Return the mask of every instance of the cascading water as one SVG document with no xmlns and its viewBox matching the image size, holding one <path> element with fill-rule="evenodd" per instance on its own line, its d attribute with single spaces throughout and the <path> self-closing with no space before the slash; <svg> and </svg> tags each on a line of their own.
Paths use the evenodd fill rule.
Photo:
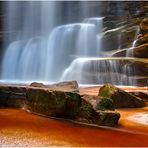
<svg viewBox="0 0 148 148">
<path fill-rule="evenodd" d="M 9 38 L 10 42 L 11 42 L 4 54 L 2 62 L 2 70 L 1 74 L 2 76 L 2 80 L 11 81 L 43 81 L 52 82 L 59 81 L 63 72 L 75 58 L 82 57 L 88 57 L 97 56 L 98 52 L 97 46 L 96 33 L 101 32 L 102 26 L 102 18 L 90 18 L 86 19 L 81 23 L 66 24 L 60 26 L 54 27 L 57 21 L 56 15 L 60 10 L 59 3 L 53 2 L 48 3 L 48 7 L 46 3 L 42 2 L 38 5 L 32 2 L 27 2 L 23 15 L 22 21 L 24 22 L 20 29 L 19 33 L 15 36 L 16 40 L 12 42 L 12 37 Z M 8 29 L 13 30 L 18 26 L 17 22 L 13 22 L 13 20 L 16 16 L 18 7 L 14 6 L 18 3 L 13 3 L 12 7 L 8 2 L 8 18 L 7 22 Z M 39 20 L 35 14 L 36 13 L 40 16 Z M 47 34 L 47 30 L 49 31 L 49 35 Z M 35 23 L 38 23 L 37 28 Z M 48 13 L 50 15 L 47 17 Z M 59 8 L 59 10 L 55 9 Z"/>
<path fill-rule="evenodd" d="M 39 81 L 50 83 L 52 82 L 68 80 L 76 80 L 82 84 L 102 84 L 108 82 L 121 85 L 124 84 L 129 85 L 128 81 L 125 75 L 124 71 L 127 71 L 124 65 L 127 62 L 120 61 L 120 58 L 118 59 L 101 58 L 100 50 L 104 50 L 102 48 L 102 38 L 108 33 L 118 31 L 123 28 L 121 27 L 103 32 L 103 21 L 104 17 L 92 17 L 88 16 L 89 8 L 85 7 L 85 12 L 83 9 L 82 12 L 83 16 L 79 16 L 79 23 L 76 21 L 62 22 L 63 16 L 60 16 L 63 11 L 62 2 L 28 2 L 24 3 L 26 7 L 22 8 L 17 6 L 17 2 L 7 4 L 8 12 L 8 18 L 6 21 L 6 29 L 11 32 L 14 31 L 14 34 L 10 35 L 6 44 L 10 43 L 8 47 L 3 56 L 2 65 L 1 75 L 1 79 L 8 82 L 12 81 L 16 82 Z M 23 13 L 18 14 L 18 9 L 23 9 Z M 74 15 L 72 15 L 66 20 L 68 20 Z M 69 3 L 71 5 L 68 5 L 71 9 L 72 5 Z M 22 22 L 14 21 L 16 19 Z M 68 15 L 71 11 L 71 10 L 67 12 Z M 80 2 L 80 6 L 83 4 Z M 123 83 L 124 80 L 127 83 Z M 120 67 L 123 66 L 123 69 Z"/>
</svg>

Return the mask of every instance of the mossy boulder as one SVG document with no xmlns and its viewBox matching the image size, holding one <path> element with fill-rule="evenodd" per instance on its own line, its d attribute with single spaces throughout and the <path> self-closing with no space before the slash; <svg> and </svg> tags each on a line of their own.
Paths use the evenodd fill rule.
<svg viewBox="0 0 148 148">
<path fill-rule="evenodd" d="M 27 102 L 26 106 L 26 110 L 28 110 L 35 113 L 48 116 L 51 117 L 55 117 L 73 120 L 74 121 L 85 123 L 100 125 L 114 126 L 117 125 L 118 121 L 120 116 L 115 113 L 116 114 L 109 115 L 110 113 L 103 112 L 105 113 L 103 114 L 102 110 L 100 114 L 94 110 L 92 105 L 88 102 L 86 100 L 82 99 L 80 95 L 76 93 L 53 90 L 52 91 L 47 89 L 37 88 L 28 88 L 26 96 Z M 114 118 L 114 116 L 117 116 L 117 118 Z M 107 119 L 105 118 L 110 118 L 110 120 Z M 111 116 L 113 116 L 113 118 L 111 119 Z M 109 122 L 110 123 L 105 123 L 105 122 Z M 112 121 L 112 122 L 109 121 L 112 120 Z"/>
<path fill-rule="evenodd" d="M 97 102 L 96 110 L 114 110 L 115 108 L 113 100 L 108 98 L 101 98 L 103 99 L 99 100 L 98 104 Z"/>
<path fill-rule="evenodd" d="M 81 105 L 79 112 L 76 117 L 76 120 L 79 121 L 89 123 L 95 123 L 95 121 L 97 118 L 97 116 L 95 115 L 97 115 L 95 111 L 90 103 L 84 100 L 82 100 Z"/>
<path fill-rule="evenodd" d="M 51 91 L 44 89 L 33 89 L 29 88 L 27 92 L 27 108 L 33 112 L 37 112 L 38 113 L 55 117 L 68 118 L 74 118 L 78 112 L 81 105 L 81 101 L 80 96 L 81 95 L 68 92 L 56 91 Z"/>
<path fill-rule="evenodd" d="M 144 101 L 140 98 L 126 92 L 116 87 L 111 84 L 106 84 L 100 88 L 99 92 L 99 96 L 106 97 L 112 99 L 114 103 L 116 109 L 117 108 L 129 108 L 140 107 L 144 107 L 146 105 Z"/>
</svg>

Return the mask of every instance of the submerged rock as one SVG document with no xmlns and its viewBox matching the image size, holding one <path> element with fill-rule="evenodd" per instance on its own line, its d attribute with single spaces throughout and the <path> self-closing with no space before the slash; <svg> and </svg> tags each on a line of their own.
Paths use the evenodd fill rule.
<svg viewBox="0 0 148 148">
<path fill-rule="evenodd" d="M 53 90 L 29 88 L 27 91 L 27 102 L 26 109 L 31 111 L 32 112 L 48 116 L 52 117 L 56 117 L 60 118 L 69 119 L 75 121 L 92 124 L 102 125 L 113 126 L 117 125 L 120 115 L 119 113 L 114 113 L 110 114 L 110 113 L 101 111 L 101 113 L 94 110 L 92 105 L 88 102 L 86 100 L 82 99 L 80 95 L 76 93 L 68 92 Z"/>
<path fill-rule="evenodd" d="M 115 107 L 116 108 L 129 108 L 140 107 L 144 107 L 146 105 L 144 101 L 140 98 L 126 92 L 116 87 L 111 84 L 106 84 L 100 88 L 99 95 L 100 96 L 109 98 L 113 100 Z"/>
</svg>

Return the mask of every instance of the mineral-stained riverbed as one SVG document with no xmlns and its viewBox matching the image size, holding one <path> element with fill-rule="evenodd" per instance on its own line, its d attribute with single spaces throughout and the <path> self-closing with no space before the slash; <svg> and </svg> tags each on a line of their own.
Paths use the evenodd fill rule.
<svg viewBox="0 0 148 148">
<path fill-rule="evenodd" d="M 148 107 L 143 108 L 133 109 L 119 109 L 121 116 L 118 127 L 114 128 L 100 127 L 91 127 L 72 123 L 65 121 L 57 120 L 43 117 L 35 115 L 19 109 L 0 109 L 0 146 L 120 146 L 132 146 L 136 147 L 143 146 L 148 146 Z M 85 89 L 85 92 L 95 94 L 98 89 L 91 89 Z"/>
<path fill-rule="evenodd" d="M 79 125 L 52 119 L 34 115 L 26 112 L 22 110 L 10 109 L 0 109 L 0 145 L 3 146 L 148 146 L 148 127 L 142 126 L 136 130 L 136 128 L 134 129 L 130 128 L 130 124 L 126 124 L 123 128 L 122 122 L 124 125 L 124 120 L 120 122 L 119 128 L 100 128 L 84 126 Z"/>
</svg>

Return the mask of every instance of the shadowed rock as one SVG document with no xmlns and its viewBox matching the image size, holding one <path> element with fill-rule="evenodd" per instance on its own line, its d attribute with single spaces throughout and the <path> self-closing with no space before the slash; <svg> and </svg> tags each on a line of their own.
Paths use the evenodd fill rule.
<svg viewBox="0 0 148 148">
<path fill-rule="evenodd" d="M 136 40 L 135 45 L 136 46 L 137 46 L 148 43 L 148 34 L 147 34 L 143 36 L 142 36 Z"/>
<path fill-rule="evenodd" d="M 99 92 L 99 96 L 106 97 L 112 99 L 114 103 L 116 108 L 129 108 L 140 107 L 144 107 L 146 105 L 144 101 L 140 98 L 126 92 L 116 87 L 111 84 L 106 84 L 100 88 Z"/>
<path fill-rule="evenodd" d="M 148 18 L 145 18 L 145 20 L 144 18 L 140 24 L 140 30 L 143 35 L 148 34 Z"/>
<path fill-rule="evenodd" d="M 146 44 L 144 44 L 137 47 L 133 48 L 133 57 L 144 58 L 148 58 L 148 43 Z"/>
<path fill-rule="evenodd" d="M 26 88 L 21 87 L 5 86 L 0 86 L 0 108 L 8 108 L 6 107 L 13 108 L 22 108 L 24 106 L 26 99 Z"/>
<path fill-rule="evenodd" d="M 85 100 L 81 99 L 81 97 L 80 95 L 76 93 L 59 91 L 55 90 L 56 91 L 50 90 L 29 88 L 27 91 L 27 102 L 26 109 L 31 111 L 32 112 L 48 116 L 53 117 L 63 118 L 66 119 L 70 119 L 74 121 L 82 122 L 91 124 L 104 125 L 110 126 L 114 126 L 117 124 L 120 117 L 120 114 L 118 113 L 102 112 L 101 110 L 101 113 L 95 111 L 90 103 Z M 106 119 L 109 118 L 111 119 Z"/>
</svg>

